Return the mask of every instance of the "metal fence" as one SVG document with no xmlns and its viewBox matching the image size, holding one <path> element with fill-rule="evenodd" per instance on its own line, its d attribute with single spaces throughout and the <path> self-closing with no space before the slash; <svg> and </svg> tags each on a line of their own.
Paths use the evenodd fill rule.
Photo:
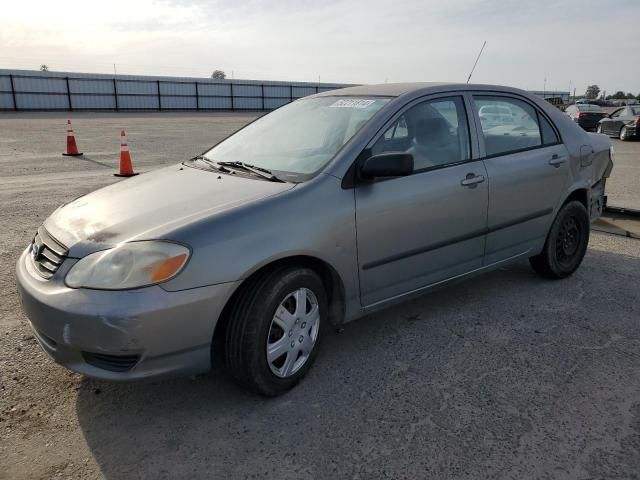
<svg viewBox="0 0 640 480">
<path fill-rule="evenodd" d="M 63 111 L 102 110 L 121 111 L 144 110 L 272 110 L 301 97 L 348 86 L 339 84 L 242 80 L 220 80 L 201 78 L 161 77 L 29 71 L 0 69 L 0 110 L 11 111 Z"/>
</svg>

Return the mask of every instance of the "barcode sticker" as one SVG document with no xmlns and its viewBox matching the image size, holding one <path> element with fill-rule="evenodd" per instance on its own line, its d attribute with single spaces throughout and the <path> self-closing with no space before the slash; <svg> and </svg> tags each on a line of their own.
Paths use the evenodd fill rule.
<svg viewBox="0 0 640 480">
<path fill-rule="evenodd" d="M 375 100 L 355 99 L 341 99 L 330 105 L 330 107 L 353 108 L 366 108 L 375 102 Z"/>
</svg>

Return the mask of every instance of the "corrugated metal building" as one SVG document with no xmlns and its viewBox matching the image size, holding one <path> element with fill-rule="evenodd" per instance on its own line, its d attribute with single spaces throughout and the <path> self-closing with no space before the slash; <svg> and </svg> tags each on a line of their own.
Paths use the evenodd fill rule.
<svg viewBox="0 0 640 480">
<path fill-rule="evenodd" d="M 154 76 L 118 75 L 0 69 L 0 110 L 21 111 L 94 110 L 268 110 L 277 108 L 298 98 L 317 93 L 347 86 L 342 84 L 248 80 L 219 80 L 206 78 Z"/>
</svg>

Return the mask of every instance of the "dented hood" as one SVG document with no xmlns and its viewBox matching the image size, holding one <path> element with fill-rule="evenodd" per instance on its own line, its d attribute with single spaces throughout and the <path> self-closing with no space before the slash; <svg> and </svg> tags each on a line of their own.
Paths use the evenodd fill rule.
<svg viewBox="0 0 640 480">
<path fill-rule="evenodd" d="M 69 248 L 69 256 L 78 258 L 93 252 L 125 241 L 166 238 L 174 230 L 190 223 L 265 197 L 291 189 L 295 184 L 273 182 L 234 175 L 218 174 L 217 172 L 176 165 L 125 180 L 90 193 L 60 207 L 43 224 L 50 234 Z"/>
</svg>

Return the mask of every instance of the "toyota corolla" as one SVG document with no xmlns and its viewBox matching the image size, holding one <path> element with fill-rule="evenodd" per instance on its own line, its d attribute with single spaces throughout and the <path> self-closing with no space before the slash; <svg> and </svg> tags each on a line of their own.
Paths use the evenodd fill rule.
<svg viewBox="0 0 640 480">
<path fill-rule="evenodd" d="M 606 180 L 613 166 L 609 138 L 586 132 L 553 106 L 521 90 L 498 86 L 443 84 L 390 84 L 347 88 L 303 98 L 262 117 L 200 155 L 189 160 L 108 186 L 59 207 L 41 226 L 17 262 L 17 279 L 23 305 L 38 343 L 58 363 L 87 376 L 111 380 L 131 380 L 201 373 L 220 361 L 241 384 L 264 395 L 279 395 L 295 385 L 311 367 L 326 329 L 466 277 L 527 257 L 535 271 L 554 279 L 566 278 L 578 268 L 586 252 L 591 222 L 602 213 Z M 487 119 L 486 112 L 509 112 Z"/>
</svg>

